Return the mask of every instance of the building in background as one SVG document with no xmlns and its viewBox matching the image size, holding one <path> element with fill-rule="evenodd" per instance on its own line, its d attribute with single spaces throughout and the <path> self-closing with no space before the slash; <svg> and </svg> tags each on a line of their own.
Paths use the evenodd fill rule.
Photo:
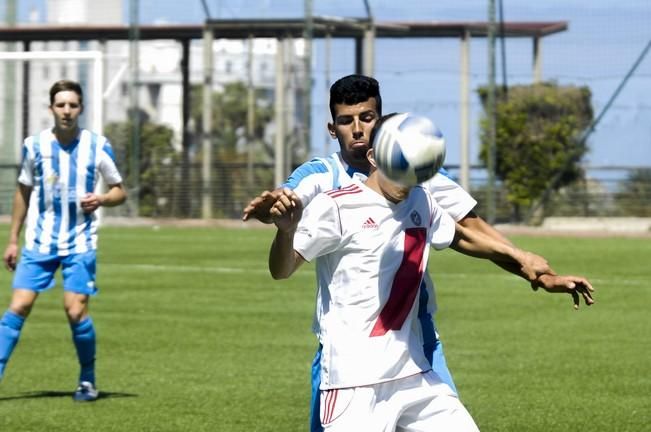
<svg viewBox="0 0 651 432">
<path fill-rule="evenodd" d="M 182 76 L 181 71 L 182 45 L 176 40 L 139 41 L 138 105 L 150 121 L 170 126 L 175 132 L 175 146 L 180 149 L 182 126 Z M 63 61 L 51 60 L 30 61 L 29 74 L 29 96 L 27 101 L 22 100 L 23 76 L 20 62 L 8 62 L 7 67 L 15 67 L 16 86 L 0 89 L 0 96 L 4 99 L 9 91 L 16 102 L 13 117 L 17 134 L 22 135 L 23 106 L 29 107 L 27 131 L 39 130 L 51 126 L 51 116 L 48 111 L 48 90 L 52 83 L 62 78 L 80 81 L 85 91 L 85 110 L 80 123 L 85 127 L 92 127 L 92 106 L 89 102 L 94 85 L 90 61 L 74 60 Z M 248 82 L 249 48 L 252 49 L 252 83 L 260 99 L 257 103 L 272 104 L 275 88 L 275 60 L 277 45 L 277 39 L 255 39 L 251 48 L 248 40 L 230 40 L 216 39 L 214 43 L 213 85 L 216 91 L 223 89 L 224 85 L 237 81 Z M 103 88 L 105 96 L 103 123 L 127 121 L 130 103 L 129 41 L 91 41 L 60 41 L 34 42 L 30 44 L 29 51 L 82 51 L 97 50 L 105 53 L 104 79 Z M 46 0 L 44 22 L 51 25 L 123 25 L 124 0 L 103 0 L 99 2 L 88 0 Z M 303 42 L 295 41 L 286 61 L 290 96 L 288 104 L 287 128 L 291 131 L 297 126 L 299 116 L 293 107 L 300 106 L 301 84 L 304 80 Z M 190 86 L 203 83 L 203 40 L 194 40 L 190 46 Z M 14 163 L 18 161 L 20 144 L 24 137 L 16 136 L 13 155 L 5 163 Z M 31 25 L 39 25 L 40 18 L 36 12 L 30 14 Z M 6 74 L 0 70 L 0 80 Z M 8 118 L 1 110 L 4 122 Z"/>
</svg>

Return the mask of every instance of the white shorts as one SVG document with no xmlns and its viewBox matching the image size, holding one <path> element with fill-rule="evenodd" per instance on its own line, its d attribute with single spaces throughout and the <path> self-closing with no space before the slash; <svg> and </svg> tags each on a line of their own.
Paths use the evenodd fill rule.
<svg viewBox="0 0 651 432">
<path fill-rule="evenodd" d="M 448 385 L 442 382 L 434 372 L 430 371 L 418 375 L 373 385 L 352 388 L 325 390 L 321 391 L 320 416 L 324 431 L 333 432 L 369 431 L 378 432 L 439 431 L 479 432 L 478 428 L 468 412 Z"/>
</svg>

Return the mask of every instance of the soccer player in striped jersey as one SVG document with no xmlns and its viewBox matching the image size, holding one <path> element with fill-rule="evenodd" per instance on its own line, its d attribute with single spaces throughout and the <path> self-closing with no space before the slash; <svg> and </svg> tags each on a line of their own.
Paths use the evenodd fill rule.
<svg viewBox="0 0 651 432">
<path fill-rule="evenodd" d="M 454 430 L 459 431 L 476 431 L 477 427 L 451 387 L 434 371 L 422 347 L 425 341 L 419 314 L 418 299 L 427 265 L 429 244 L 437 250 L 450 246 L 463 253 L 519 266 L 527 260 L 526 253 L 512 246 L 466 229 L 456 223 L 437 203 L 422 184 L 409 190 L 390 181 L 376 169 L 371 149 L 367 152 L 372 171 L 365 183 L 353 181 L 349 185 L 317 195 L 309 204 L 301 218 L 302 199 L 290 189 L 284 189 L 270 211 L 278 229 L 269 253 L 269 266 L 272 276 L 277 279 L 289 277 L 303 262 L 315 260 L 318 284 L 316 333 L 323 348 L 320 357 L 320 422 L 324 430 L 333 432 L 357 430 L 390 431 Z M 571 276 L 553 276 L 554 281 L 548 288 L 567 293 L 566 284 L 571 282 L 588 304 L 592 301 L 589 282 L 583 278 Z"/>
<path fill-rule="evenodd" d="M 97 293 L 96 278 L 97 218 L 95 211 L 101 206 L 112 207 L 125 202 L 126 195 L 111 146 L 105 137 L 79 127 L 78 121 L 83 109 L 83 95 L 81 86 L 74 81 L 62 80 L 54 83 L 50 90 L 50 108 L 54 121 L 54 126 L 26 139 L 22 148 L 22 162 L 14 199 L 9 240 L 3 258 L 7 269 L 15 272 L 13 280 L 13 292 L 9 307 L 0 318 L 0 379 L 19 339 L 22 327 L 40 293 L 54 286 L 54 274 L 59 267 L 63 275 L 64 305 L 80 366 L 77 388 L 72 397 L 78 401 L 95 401 L 98 396 L 95 381 L 96 334 L 94 325 L 89 313 L 89 297 Z M 25 239 L 19 262 L 17 259 L 20 233 L 25 222 Z M 95 192 L 100 175 L 108 187 L 105 193 Z"/>
</svg>

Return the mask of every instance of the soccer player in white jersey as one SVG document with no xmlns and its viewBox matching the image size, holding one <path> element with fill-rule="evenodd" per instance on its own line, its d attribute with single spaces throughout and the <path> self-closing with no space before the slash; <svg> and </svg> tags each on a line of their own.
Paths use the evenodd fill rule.
<svg viewBox="0 0 651 432">
<path fill-rule="evenodd" d="M 106 138 L 79 127 L 78 121 L 83 109 L 83 96 L 81 86 L 74 81 L 60 80 L 50 88 L 50 110 L 54 119 L 54 126 L 26 139 L 22 149 L 22 163 L 14 199 L 9 240 L 3 258 L 8 270 L 15 271 L 12 297 L 9 307 L 0 319 L 0 378 L 17 343 L 24 323 L 40 293 L 54 286 L 54 274 L 59 267 L 63 274 L 64 304 L 80 366 L 78 385 L 72 397 L 78 401 L 95 401 L 99 395 L 95 385 L 95 366 L 96 338 L 94 325 L 89 313 L 89 296 L 97 293 L 96 278 L 97 219 L 95 212 L 100 206 L 110 207 L 124 203 L 126 196 L 110 144 Z M 26 219 L 25 240 L 20 259 L 17 263 L 19 236 Z M 100 175 L 108 187 L 106 193 L 95 193 Z"/>
<path fill-rule="evenodd" d="M 370 149 L 371 173 L 365 183 L 353 181 L 347 186 L 317 195 L 306 208 L 301 219 L 302 200 L 295 192 L 285 188 L 270 211 L 278 230 L 269 254 L 269 267 L 273 278 L 288 278 L 303 262 L 315 260 L 319 287 L 316 333 L 323 348 L 320 358 L 320 422 L 325 431 L 371 430 L 375 431 L 478 430 L 451 387 L 434 371 L 422 348 L 425 341 L 419 316 L 418 298 L 427 264 L 429 245 L 441 249 L 450 245 L 462 252 L 519 266 L 526 260 L 526 253 L 514 247 L 465 229 L 444 212 L 423 186 L 417 186 L 410 191 L 389 181 L 376 170 Z M 554 292 L 567 292 L 567 283 L 573 284 L 588 304 L 592 301 L 589 282 L 583 278 L 571 276 L 550 276 L 554 282 L 547 286 Z"/>
<path fill-rule="evenodd" d="M 361 75 L 349 75 L 338 80 L 331 86 L 329 105 L 333 121 L 327 125 L 331 136 L 339 142 L 340 150 L 325 158 L 316 158 L 298 167 L 282 187 L 274 191 L 266 191 L 254 199 L 244 210 L 243 220 L 253 217 L 269 224 L 269 209 L 283 187 L 293 189 L 306 206 L 318 193 L 348 185 L 356 178 L 364 179 L 370 170 L 366 156 L 371 132 L 382 111 L 382 101 L 378 82 L 373 78 Z M 427 188 L 441 207 L 457 221 L 467 228 L 490 236 L 507 244 L 511 243 L 473 212 L 476 201 L 456 183 L 443 174 L 436 176 L 427 184 Z M 443 353 L 443 348 L 437 333 L 433 318 L 436 308 L 434 286 L 428 274 L 426 274 L 419 294 L 419 317 L 425 337 L 424 350 L 434 369 L 452 389 L 456 390 Z M 318 391 L 320 375 L 320 348 L 314 358 L 312 374 L 312 393 L 311 418 L 312 432 L 321 431 L 318 419 L 319 406 Z M 544 259 L 534 254 L 529 254 L 529 269 L 539 275 L 553 272 Z M 514 274 L 522 275 L 521 269 L 500 262 L 496 263 Z"/>
</svg>

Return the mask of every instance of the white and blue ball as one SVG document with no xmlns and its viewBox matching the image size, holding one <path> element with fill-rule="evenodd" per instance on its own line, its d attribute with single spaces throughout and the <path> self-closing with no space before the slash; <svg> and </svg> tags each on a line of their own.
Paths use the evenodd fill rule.
<svg viewBox="0 0 651 432">
<path fill-rule="evenodd" d="M 445 159 L 446 149 L 444 137 L 436 125 L 427 118 L 409 113 L 403 113 L 388 118 L 380 127 L 375 136 L 373 145 L 375 160 L 379 169 L 390 179 L 405 186 L 412 186 L 431 179 L 443 165 Z"/>
</svg>

